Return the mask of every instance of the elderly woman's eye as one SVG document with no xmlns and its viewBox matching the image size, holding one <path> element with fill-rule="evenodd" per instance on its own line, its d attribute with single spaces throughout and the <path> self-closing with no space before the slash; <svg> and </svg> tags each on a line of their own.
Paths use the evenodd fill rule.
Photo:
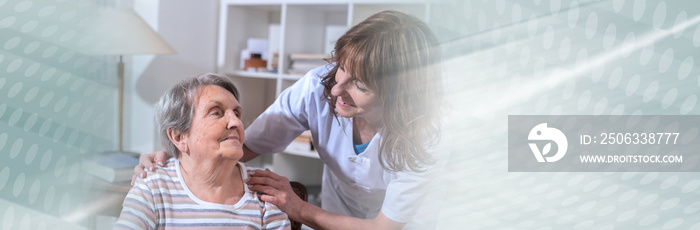
<svg viewBox="0 0 700 230">
<path fill-rule="evenodd" d="M 218 116 L 222 115 L 222 112 L 221 111 L 217 109 L 212 109 L 214 110 L 210 110 L 209 114 L 214 116 Z"/>
</svg>

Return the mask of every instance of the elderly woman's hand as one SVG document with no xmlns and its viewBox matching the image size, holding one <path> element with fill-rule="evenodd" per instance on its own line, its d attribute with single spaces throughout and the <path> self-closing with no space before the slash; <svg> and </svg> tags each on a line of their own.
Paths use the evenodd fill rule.
<svg viewBox="0 0 700 230">
<path fill-rule="evenodd" d="M 297 196 L 292 189 L 288 178 L 275 174 L 267 169 L 254 172 L 246 182 L 251 190 L 261 193 L 260 198 L 262 201 L 269 202 L 277 206 L 291 218 L 295 218 L 306 203 Z"/>
<path fill-rule="evenodd" d="M 148 154 L 144 154 L 139 157 L 139 164 L 133 168 L 134 174 L 132 177 L 131 184 L 133 185 L 135 182 L 137 177 L 144 178 L 146 177 L 146 172 L 151 172 L 155 169 L 154 164 L 156 164 L 162 167 L 164 166 L 164 162 L 169 158 L 165 151 L 158 151 Z"/>
</svg>

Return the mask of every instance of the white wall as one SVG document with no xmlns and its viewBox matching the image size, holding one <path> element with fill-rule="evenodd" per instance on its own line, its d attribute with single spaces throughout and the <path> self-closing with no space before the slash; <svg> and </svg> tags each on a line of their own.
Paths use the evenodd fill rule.
<svg viewBox="0 0 700 230">
<path fill-rule="evenodd" d="M 137 55 L 132 58 L 131 76 L 127 81 L 127 95 L 132 96 L 126 99 L 125 149 L 143 154 L 162 149 L 157 136 L 153 119 L 153 111 L 155 103 L 164 92 L 182 79 L 202 73 L 215 71 L 216 41 L 218 15 L 218 0 L 202 0 L 198 1 L 178 0 L 155 1 L 145 0 L 134 0 L 134 8 L 178 53 L 174 55 Z"/>
</svg>

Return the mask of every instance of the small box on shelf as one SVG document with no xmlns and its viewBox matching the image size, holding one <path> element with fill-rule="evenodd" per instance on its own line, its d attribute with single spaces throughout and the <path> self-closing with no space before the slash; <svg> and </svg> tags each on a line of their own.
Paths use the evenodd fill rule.
<svg viewBox="0 0 700 230">
<path fill-rule="evenodd" d="M 244 60 L 244 65 L 243 69 L 244 71 L 255 72 L 261 72 L 266 70 L 267 66 L 267 61 L 262 59 L 260 54 L 256 53 L 252 53 L 249 58 Z"/>
<path fill-rule="evenodd" d="M 240 67 L 243 71 L 254 72 L 268 72 L 268 60 L 270 59 L 269 46 L 269 42 L 267 39 L 259 38 L 247 38 L 247 45 L 246 49 L 241 50 L 240 59 Z"/>
</svg>

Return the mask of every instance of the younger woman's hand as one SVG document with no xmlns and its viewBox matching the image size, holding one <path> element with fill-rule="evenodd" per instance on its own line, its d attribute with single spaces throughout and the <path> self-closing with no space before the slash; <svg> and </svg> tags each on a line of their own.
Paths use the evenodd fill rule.
<svg viewBox="0 0 700 230">
<path fill-rule="evenodd" d="M 165 151 L 158 151 L 153 153 L 145 154 L 141 155 L 139 159 L 139 164 L 133 168 L 134 174 L 132 177 L 131 184 L 133 185 L 135 182 L 137 177 L 140 178 L 146 178 L 147 172 L 151 172 L 155 169 L 153 164 L 163 167 L 166 160 L 170 158 Z"/>
<path fill-rule="evenodd" d="M 291 187 L 288 178 L 276 174 L 267 169 L 254 172 L 246 181 L 246 183 L 251 190 L 261 193 L 260 198 L 262 201 L 269 202 L 275 205 L 290 216 L 290 218 L 296 218 L 295 214 L 300 214 L 299 210 L 303 209 L 303 205 L 307 203 L 298 197 Z"/>
</svg>

